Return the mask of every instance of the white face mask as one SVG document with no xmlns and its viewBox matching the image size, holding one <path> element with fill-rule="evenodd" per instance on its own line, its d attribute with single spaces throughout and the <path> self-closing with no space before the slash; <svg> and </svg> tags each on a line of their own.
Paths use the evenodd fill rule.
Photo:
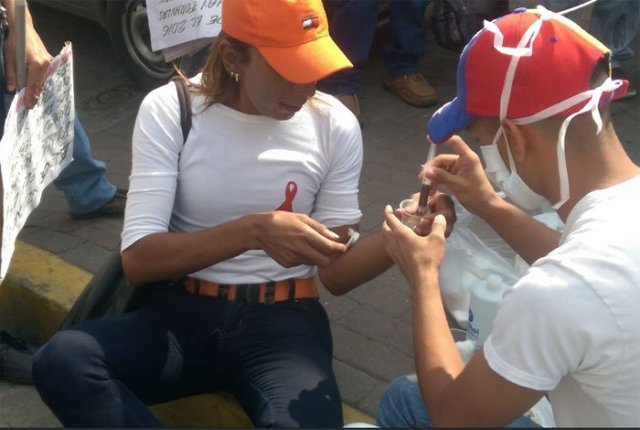
<svg viewBox="0 0 640 430">
<path fill-rule="evenodd" d="M 503 190 L 506 196 L 517 206 L 526 211 L 536 211 L 547 212 L 551 210 L 552 206 L 548 199 L 532 190 L 514 170 L 510 177 L 503 184 Z"/>
<path fill-rule="evenodd" d="M 502 184 L 510 177 L 510 173 L 503 161 L 496 145 L 492 144 L 493 145 L 480 145 L 480 151 L 485 164 L 485 173 L 491 183 L 502 191 L 503 188 Z"/>
<path fill-rule="evenodd" d="M 551 206 L 550 202 L 543 196 L 533 191 L 522 179 L 517 172 L 510 158 L 510 163 L 512 166 L 510 173 L 503 160 L 498 150 L 496 142 L 502 132 L 500 128 L 492 145 L 480 145 L 480 150 L 485 163 L 485 172 L 491 183 L 503 191 L 509 200 L 517 206 L 524 210 L 531 211 L 546 211 L 550 210 Z"/>
</svg>

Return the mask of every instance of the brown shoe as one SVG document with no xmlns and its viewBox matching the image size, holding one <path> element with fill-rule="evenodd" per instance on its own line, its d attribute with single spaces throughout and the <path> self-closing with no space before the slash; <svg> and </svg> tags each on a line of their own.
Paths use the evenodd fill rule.
<svg viewBox="0 0 640 430">
<path fill-rule="evenodd" d="M 396 76 L 388 74 L 384 77 L 383 85 L 385 89 L 397 95 L 407 103 L 414 106 L 421 107 L 426 107 L 437 103 L 437 95 L 435 90 L 426 80 L 422 75 L 416 72 L 408 75 L 398 75 Z"/>
<path fill-rule="evenodd" d="M 353 94 L 339 94 L 334 96 L 353 113 L 356 117 L 362 126 L 361 115 L 361 110 L 359 105 L 359 101 L 357 95 Z"/>
<path fill-rule="evenodd" d="M 113 198 L 96 210 L 88 213 L 80 214 L 71 214 L 71 217 L 75 219 L 85 219 L 103 217 L 122 217 L 124 214 L 126 203 L 126 199 L 128 190 L 119 188 L 118 187 Z"/>
</svg>

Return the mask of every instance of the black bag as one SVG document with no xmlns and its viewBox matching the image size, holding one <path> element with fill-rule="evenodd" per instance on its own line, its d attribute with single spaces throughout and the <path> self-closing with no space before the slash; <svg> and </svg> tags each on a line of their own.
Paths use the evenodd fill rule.
<svg viewBox="0 0 640 430">
<path fill-rule="evenodd" d="M 138 306 L 145 291 L 144 287 L 135 287 L 128 283 L 124 274 L 120 250 L 116 249 L 109 254 L 106 260 L 77 298 L 62 324 L 61 329 L 67 328 L 78 322 L 106 316 L 119 314 L 133 310 Z M 171 78 L 176 85 L 180 106 L 180 116 L 183 139 L 183 145 L 186 141 L 191 127 L 191 107 L 189 93 L 186 82 L 179 77 Z"/>
<path fill-rule="evenodd" d="M 509 9 L 509 0 L 485 0 L 481 1 L 473 0 L 433 0 L 430 6 L 430 19 L 431 27 L 434 33 L 436 43 L 442 47 L 460 53 L 471 39 L 483 26 L 483 20 L 492 20 L 507 13 Z"/>
</svg>

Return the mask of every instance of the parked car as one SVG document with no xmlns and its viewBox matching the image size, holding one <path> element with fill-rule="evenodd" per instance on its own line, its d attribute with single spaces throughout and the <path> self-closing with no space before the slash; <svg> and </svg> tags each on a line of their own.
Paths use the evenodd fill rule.
<svg viewBox="0 0 640 430">
<path fill-rule="evenodd" d="M 116 54 L 125 64 L 135 84 L 144 89 L 150 89 L 165 83 L 174 73 L 173 66 L 165 61 L 161 52 L 153 52 L 151 48 L 150 35 L 147 14 L 146 0 L 29 0 L 30 2 L 76 15 L 97 22 L 108 32 L 112 46 Z M 388 21 L 389 0 L 379 0 L 380 13 L 378 25 L 382 25 Z M 325 0 L 325 5 L 329 10 L 332 4 L 332 0 Z"/>
<path fill-rule="evenodd" d="M 166 63 L 161 52 L 154 53 L 151 49 L 149 26 L 147 16 L 146 0 L 30 0 L 30 2 L 56 9 L 95 21 L 105 28 L 109 35 L 111 43 L 116 54 L 123 61 L 135 83 L 143 89 L 153 88 L 165 82 L 173 75 L 174 71 L 171 64 Z"/>
</svg>

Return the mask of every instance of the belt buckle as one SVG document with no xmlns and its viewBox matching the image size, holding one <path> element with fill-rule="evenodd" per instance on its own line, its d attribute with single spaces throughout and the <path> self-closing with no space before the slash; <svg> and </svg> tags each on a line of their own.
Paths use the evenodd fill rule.
<svg viewBox="0 0 640 430">
<path fill-rule="evenodd" d="M 230 286 L 231 285 L 225 284 L 220 284 L 218 288 L 218 297 L 225 299 L 227 299 L 229 294 Z"/>
<path fill-rule="evenodd" d="M 249 304 L 260 304 L 260 291 L 259 284 L 237 284 L 236 287 L 236 300 L 245 300 Z"/>
<path fill-rule="evenodd" d="M 267 305 L 274 304 L 275 302 L 275 289 L 276 285 L 275 281 L 270 281 L 266 283 L 265 287 L 264 304 Z"/>
</svg>

